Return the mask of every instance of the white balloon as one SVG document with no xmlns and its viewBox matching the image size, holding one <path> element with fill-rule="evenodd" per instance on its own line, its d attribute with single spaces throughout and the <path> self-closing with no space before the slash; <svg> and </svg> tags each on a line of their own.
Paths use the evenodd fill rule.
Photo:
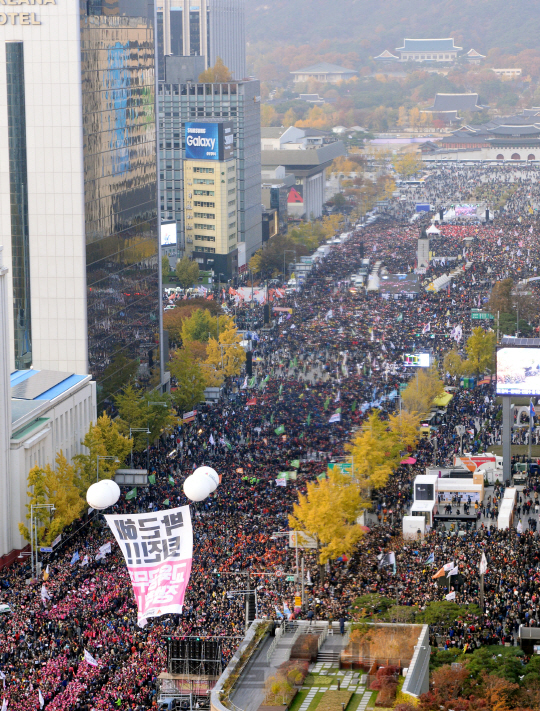
<svg viewBox="0 0 540 711">
<path fill-rule="evenodd" d="M 198 468 L 194 471 L 192 476 L 203 477 L 209 481 L 211 485 L 210 493 L 213 493 L 217 488 L 219 484 L 219 476 L 215 470 L 207 466 L 203 466 Z"/>
<path fill-rule="evenodd" d="M 90 486 L 87 492 L 86 496 L 88 504 L 93 508 L 99 510 L 105 509 L 115 504 L 118 500 L 120 496 L 120 487 L 112 480 L 104 479 Z"/>
<path fill-rule="evenodd" d="M 184 482 L 183 489 L 186 497 L 192 501 L 197 502 L 201 501 L 207 498 L 211 492 L 211 482 L 209 478 L 192 474 Z"/>
</svg>

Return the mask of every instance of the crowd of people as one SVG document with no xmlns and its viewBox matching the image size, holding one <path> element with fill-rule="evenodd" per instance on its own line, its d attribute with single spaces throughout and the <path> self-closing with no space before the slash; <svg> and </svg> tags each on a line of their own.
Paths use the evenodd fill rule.
<svg viewBox="0 0 540 711">
<path fill-rule="evenodd" d="M 433 250 L 440 258 L 429 269 L 415 299 L 383 299 L 377 294 L 349 288 L 349 279 L 366 256 L 393 274 L 414 271 L 419 227 L 385 221 L 357 230 L 315 265 L 299 291 L 279 302 L 293 311 L 276 313 L 273 327 L 259 333 L 254 348 L 255 383 L 247 383 L 243 376 L 229 383 L 219 404 L 199 406 L 196 421 L 179 428 L 150 448 L 150 466 L 157 482 L 139 490 L 136 499 L 121 498 L 113 510 L 118 513 L 155 511 L 188 503 L 182 491 L 183 480 L 197 467 L 207 463 L 222 475 L 222 484 L 206 501 L 191 505 L 194 530 L 193 567 L 182 614 L 150 619 L 145 627 L 139 627 L 129 576 L 113 536 L 100 515 L 85 516 L 64 533 L 61 545 L 43 559 L 47 579 L 28 584 L 29 564 L 25 561 L 0 571 L 0 604 L 9 607 L 0 617 L 0 670 L 10 711 L 22 711 L 40 707 L 81 711 L 150 708 L 157 700 L 157 677 L 166 667 L 166 636 L 221 637 L 224 662 L 231 657 L 245 631 L 245 582 L 257 589 L 257 616 L 275 617 L 294 609 L 295 586 L 283 574 L 295 572 L 295 552 L 287 543 L 288 515 L 307 483 L 325 472 L 329 461 L 345 456 L 345 445 L 369 413 L 378 408 L 383 418 L 396 407 L 400 386 L 411 374 L 403 364 L 403 354 L 429 350 L 440 363 L 453 345 L 461 349 L 472 327 L 469 310 L 486 304 L 493 281 L 510 276 L 515 279 L 535 275 L 540 264 L 540 230 L 529 208 L 537 197 L 537 183 L 517 169 L 474 169 L 438 167 L 415 198 L 470 199 L 475 184 L 488 185 L 497 197 L 507 181 L 513 186 L 511 198 L 492 224 L 442 225 Z M 400 543 L 401 519 L 411 503 L 413 478 L 430 463 L 451 464 L 461 445 L 455 426 L 465 424 L 464 451 L 483 451 L 500 441 L 500 411 L 490 382 L 466 389 L 444 372 L 443 376 L 457 388 L 432 440 L 420 440 L 414 453 L 415 464 L 399 466 L 384 489 L 374 493 L 370 528 L 358 550 L 347 560 L 330 562 L 323 575 L 312 551 L 305 550 L 307 605 L 295 614 L 345 619 L 356 597 L 375 592 L 417 610 L 455 591 L 456 604 L 480 603 L 478 564 L 483 550 L 488 558 L 483 615 L 463 619 L 456 627 L 432 628 L 432 643 L 471 649 L 486 643 L 513 643 L 517 624 L 538 623 L 540 584 L 540 547 L 536 530 L 538 511 L 536 483 L 519 503 L 530 524 L 497 532 L 492 515 L 502 490 L 492 491 L 490 502 L 464 503 L 478 514 L 478 523 L 458 538 L 433 529 L 420 544 Z M 426 285 L 453 265 L 471 265 L 438 294 L 426 290 Z M 433 580 L 433 573 L 451 560 L 459 569 L 458 576 Z M 396 567 L 378 567 L 380 553 L 395 550 Z M 281 471 L 296 470 L 285 486 L 276 485 Z M 98 549 L 111 540 L 111 552 L 104 556 Z M 249 305 L 237 306 L 240 318 Z"/>
</svg>

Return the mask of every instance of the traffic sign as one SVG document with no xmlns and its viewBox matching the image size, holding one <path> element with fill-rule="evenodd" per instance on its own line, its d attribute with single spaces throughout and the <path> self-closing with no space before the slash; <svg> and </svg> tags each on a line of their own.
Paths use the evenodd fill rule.
<svg viewBox="0 0 540 711">
<path fill-rule="evenodd" d="M 474 320 L 492 320 L 494 319 L 494 315 L 489 312 L 487 312 L 476 310 L 471 310 L 471 319 Z"/>
<path fill-rule="evenodd" d="M 295 580 L 295 575 L 290 575 L 286 576 L 286 582 L 294 582 Z"/>
<path fill-rule="evenodd" d="M 284 574 L 283 570 L 279 569 L 275 571 L 275 576 L 279 578 L 284 576 Z"/>
</svg>

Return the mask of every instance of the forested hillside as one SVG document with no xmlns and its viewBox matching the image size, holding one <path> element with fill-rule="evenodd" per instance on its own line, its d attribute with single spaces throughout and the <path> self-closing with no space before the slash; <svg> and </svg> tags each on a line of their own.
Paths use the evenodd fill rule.
<svg viewBox="0 0 540 711">
<path fill-rule="evenodd" d="M 532 0 L 434 0 L 247 0 L 247 34 L 249 43 L 297 45 L 329 40 L 330 49 L 343 52 L 352 51 L 367 55 L 400 46 L 403 37 L 454 37 L 457 44 L 467 50 L 472 47 L 485 54 L 490 48 L 496 47 L 511 55 L 526 48 L 536 49 L 540 33 L 540 12 L 538 4 Z"/>
</svg>

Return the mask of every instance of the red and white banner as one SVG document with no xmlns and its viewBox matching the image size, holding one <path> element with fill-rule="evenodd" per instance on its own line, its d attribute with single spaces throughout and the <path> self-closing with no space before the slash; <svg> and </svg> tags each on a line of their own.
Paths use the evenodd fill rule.
<svg viewBox="0 0 540 711">
<path fill-rule="evenodd" d="M 107 522 L 114 534 L 124 556 L 132 583 L 134 594 L 137 604 L 139 621 L 171 613 L 181 614 L 185 593 L 189 580 L 191 570 L 193 553 L 193 534 L 189 506 L 177 508 L 143 514 L 105 515 Z"/>
</svg>

